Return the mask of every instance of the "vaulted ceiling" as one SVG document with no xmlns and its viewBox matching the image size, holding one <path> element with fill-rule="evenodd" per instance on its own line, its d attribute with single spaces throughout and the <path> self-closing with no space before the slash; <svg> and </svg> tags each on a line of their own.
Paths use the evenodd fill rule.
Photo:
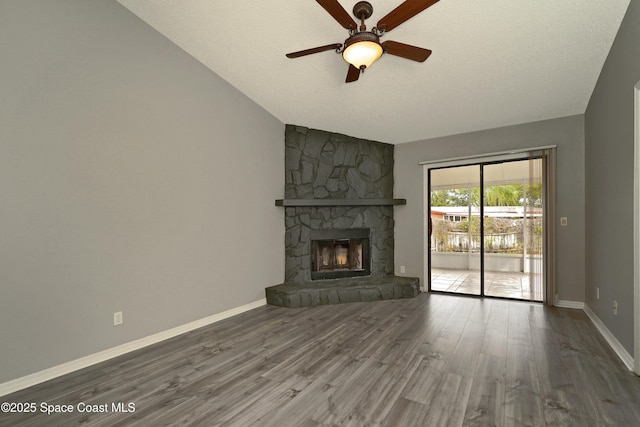
<svg viewBox="0 0 640 427">
<path fill-rule="evenodd" d="M 247 2 L 227 0 L 117 0 L 124 6 L 283 122 L 311 127 L 389 143 L 398 143 L 584 113 L 600 72 L 630 0 L 537 0 L 442 0 L 387 34 L 383 38 L 431 49 L 433 53 L 425 63 L 419 63 L 388 55 L 376 62 L 354 83 L 345 83 L 347 65 L 337 53 L 328 51 L 296 59 L 285 58 L 286 53 L 343 41 L 349 34 L 314 0 L 271 0 Z M 367 23 L 369 28 L 399 4 L 402 0 L 369 0 L 375 10 Z M 340 4 L 350 13 L 356 0 L 340 0 Z"/>
</svg>

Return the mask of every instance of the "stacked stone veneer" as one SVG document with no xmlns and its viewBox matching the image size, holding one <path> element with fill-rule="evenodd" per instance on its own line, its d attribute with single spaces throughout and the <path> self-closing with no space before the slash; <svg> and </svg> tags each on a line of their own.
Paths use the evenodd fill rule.
<svg viewBox="0 0 640 427">
<path fill-rule="evenodd" d="M 354 138 L 339 134 L 310 129 L 287 124 L 285 138 L 285 171 L 286 175 L 285 194 L 286 199 L 393 199 L 393 145 Z M 331 229 L 370 228 L 371 244 L 371 276 L 393 275 L 394 244 L 393 227 L 393 206 L 334 206 L 330 207 L 285 207 L 285 282 L 311 282 L 310 247 L 310 231 L 316 229 Z"/>
</svg>

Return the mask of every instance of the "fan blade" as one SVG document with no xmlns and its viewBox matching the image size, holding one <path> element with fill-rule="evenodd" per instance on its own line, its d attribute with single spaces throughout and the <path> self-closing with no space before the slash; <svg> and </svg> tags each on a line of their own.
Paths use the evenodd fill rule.
<svg viewBox="0 0 640 427">
<path fill-rule="evenodd" d="M 358 80 L 360 73 L 360 69 L 359 69 L 354 66 L 350 64 L 349 67 L 345 83 L 353 82 Z"/>
<path fill-rule="evenodd" d="M 381 44 L 385 50 L 385 53 L 396 56 L 419 62 L 423 62 L 430 56 L 432 52 L 431 50 L 418 47 L 397 42 L 393 41 L 386 41 Z"/>
<path fill-rule="evenodd" d="M 437 2 L 439 0 L 406 0 L 388 14 L 379 20 L 377 24 L 377 28 L 386 32 L 390 31 Z"/>
<path fill-rule="evenodd" d="M 339 43 L 335 44 L 331 44 L 314 48 L 304 50 L 286 54 L 287 58 L 296 58 L 325 51 L 332 50 L 336 50 L 341 48 L 342 44 Z"/>
<path fill-rule="evenodd" d="M 357 24 L 354 20 L 340 4 L 337 0 L 316 0 L 337 22 L 346 29 L 351 29 L 355 30 L 357 28 Z"/>
</svg>

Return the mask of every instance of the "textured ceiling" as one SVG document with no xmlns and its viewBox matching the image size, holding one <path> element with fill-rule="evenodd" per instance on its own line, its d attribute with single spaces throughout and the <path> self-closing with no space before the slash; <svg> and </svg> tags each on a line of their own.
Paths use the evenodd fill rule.
<svg viewBox="0 0 640 427">
<path fill-rule="evenodd" d="M 283 122 L 316 128 L 389 143 L 398 143 L 583 113 L 630 0 L 442 0 L 381 38 L 432 49 L 433 53 L 425 63 L 419 63 L 385 54 L 354 83 L 344 84 L 347 65 L 337 53 L 329 51 L 296 59 L 285 58 L 286 53 L 333 43 L 342 43 L 349 34 L 314 0 L 277 0 L 246 2 L 225 0 L 117 0 L 123 5 Z M 366 22 L 369 29 L 402 0 L 370 0 L 374 8 L 373 16 Z M 340 1 L 350 14 L 356 0 Z"/>
</svg>

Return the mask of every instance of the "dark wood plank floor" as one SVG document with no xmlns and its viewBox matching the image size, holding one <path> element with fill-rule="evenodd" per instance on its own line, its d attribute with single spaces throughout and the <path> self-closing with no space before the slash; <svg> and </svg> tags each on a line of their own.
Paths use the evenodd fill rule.
<svg viewBox="0 0 640 427">
<path fill-rule="evenodd" d="M 1 426 L 82 425 L 109 426 L 117 425 L 288 426 L 492 426 L 640 426 L 640 379 L 626 369 L 581 310 L 549 308 L 533 303 L 423 293 L 415 299 L 383 301 L 294 309 L 265 306 L 121 357 L 1 398 L 0 401 L 75 405 L 73 414 L 0 414 Z M 79 403 L 109 406 L 108 413 L 80 413 L 76 408 Z M 135 412 L 112 413 L 112 402 L 135 403 Z"/>
</svg>

